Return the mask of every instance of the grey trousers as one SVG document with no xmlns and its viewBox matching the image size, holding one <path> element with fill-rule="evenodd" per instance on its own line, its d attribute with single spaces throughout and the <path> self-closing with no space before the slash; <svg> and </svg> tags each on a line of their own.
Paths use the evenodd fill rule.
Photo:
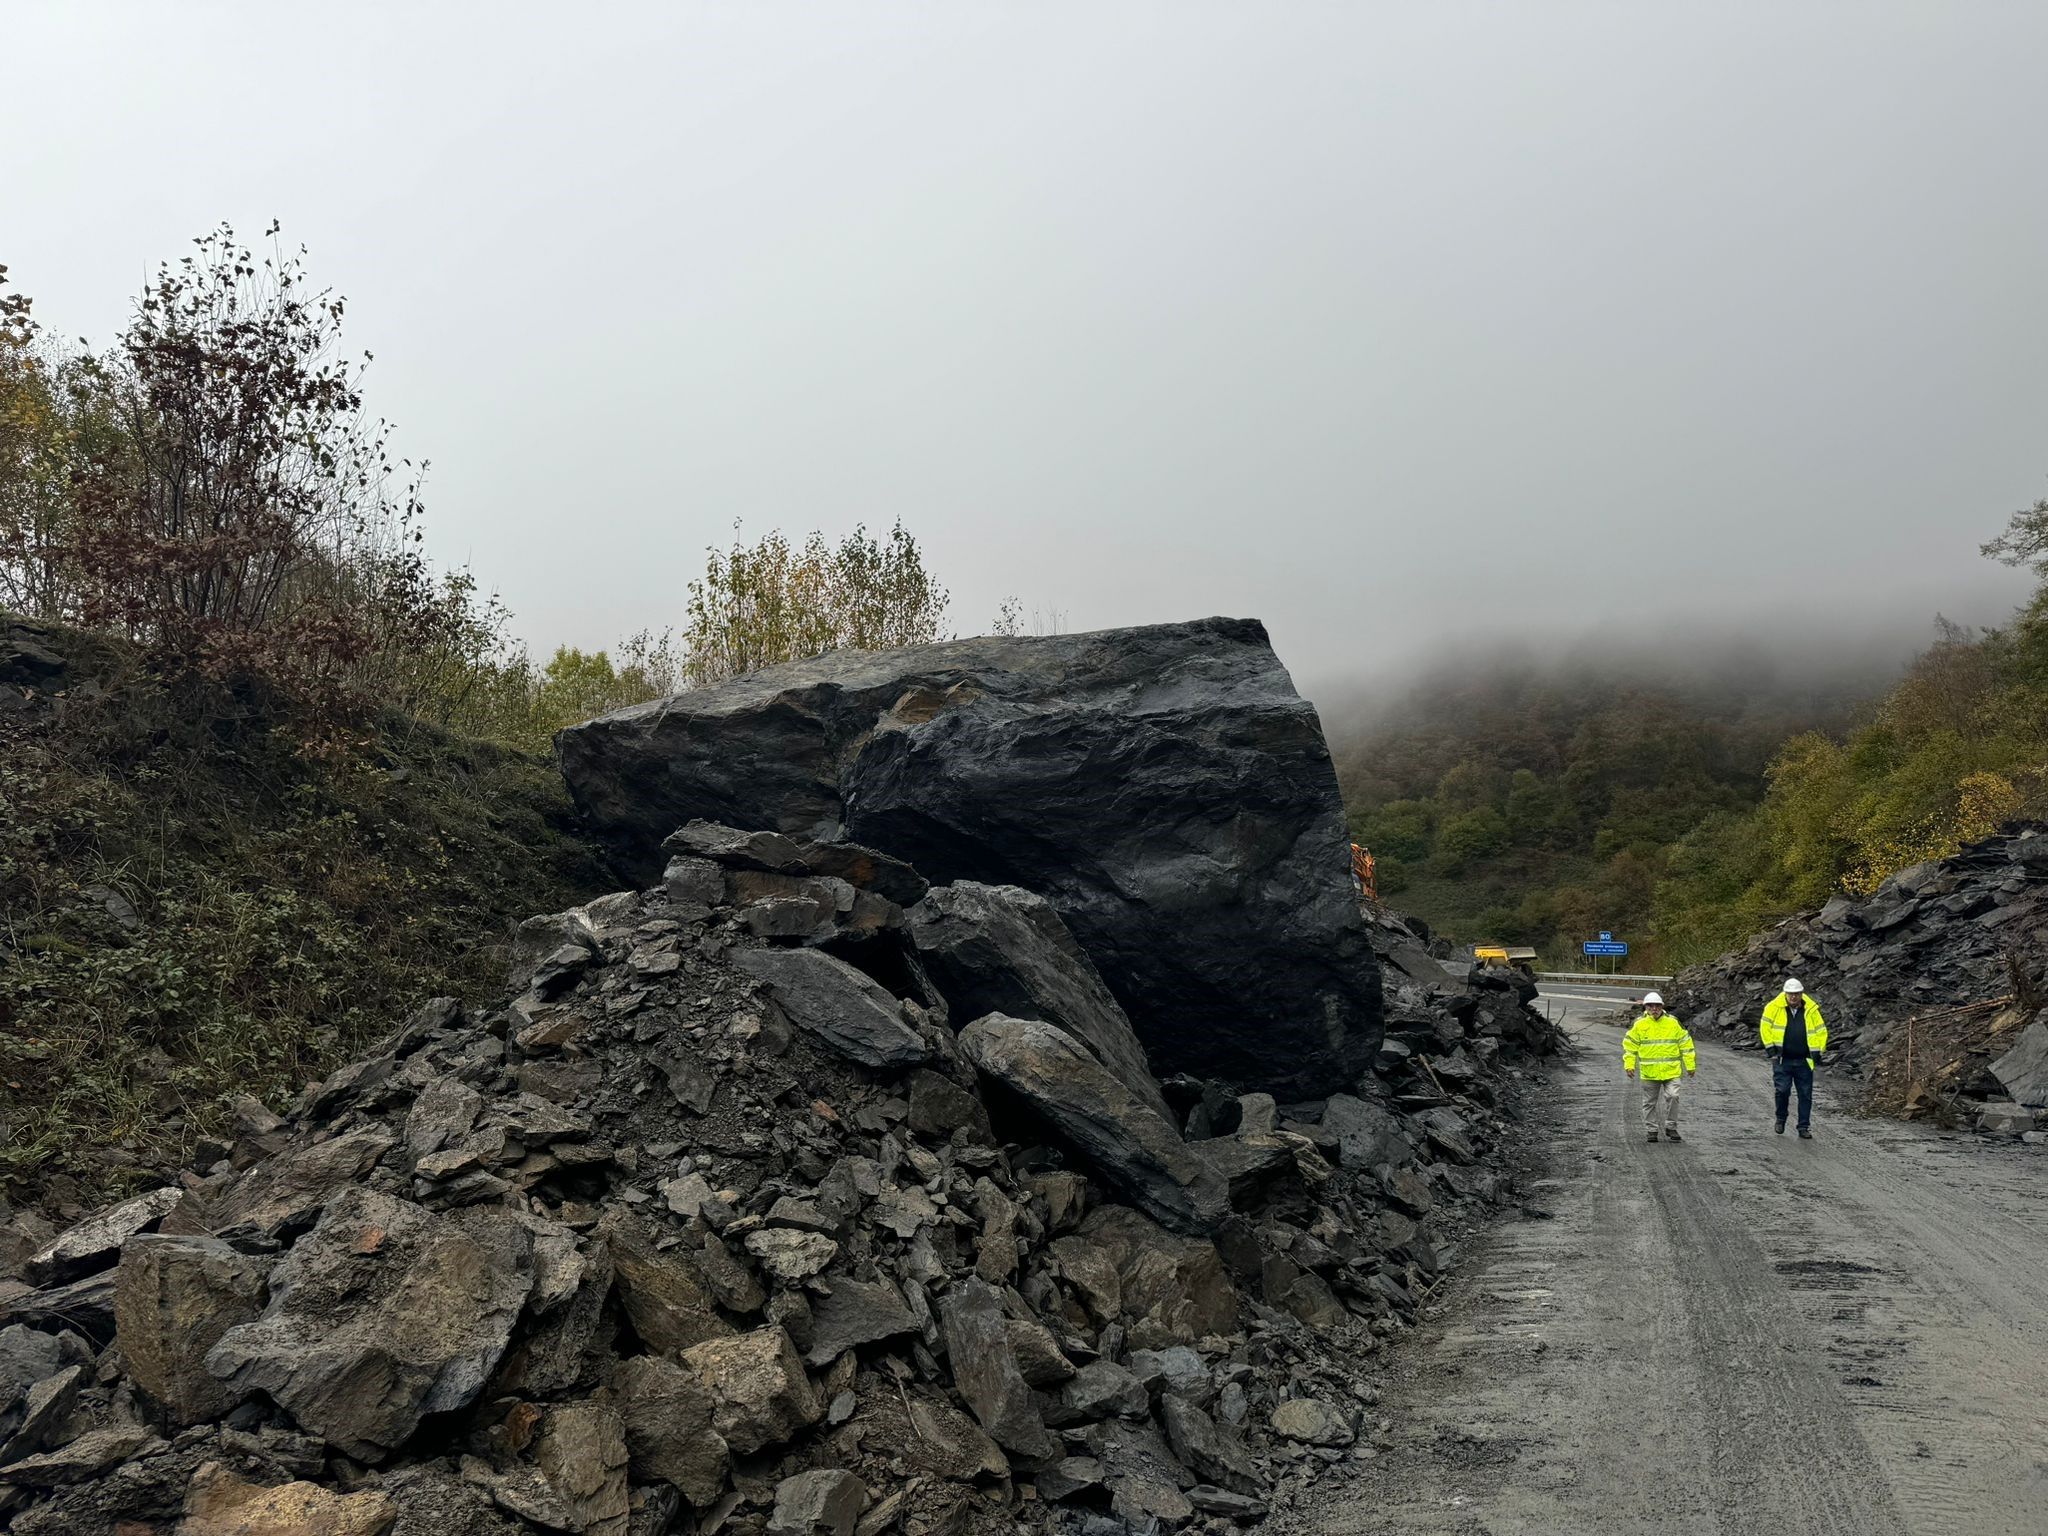
<svg viewBox="0 0 2048 1536">
<path fill-rule="evenodd" d="M 1646 1130 L 1660 1130 L 1660 1105 L 1662 1112 L 1661 1129 L 1677 1130 L 1680 1077 L 1661 1081 L 1639 1080 L 1643 1096 L 1643 1122 Z"/>
</svg>

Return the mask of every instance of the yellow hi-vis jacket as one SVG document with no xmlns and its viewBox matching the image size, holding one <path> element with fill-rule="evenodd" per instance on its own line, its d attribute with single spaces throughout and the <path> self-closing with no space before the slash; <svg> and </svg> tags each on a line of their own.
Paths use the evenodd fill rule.
<svg viewBox="0 0 2048 1536">
<path fill-rule="evenodd" d="M 1782 993 L 1764 1007 L 1760 1022 L 1760 1034 L 1765 1047 L 1782 1046 L 1787 1022 L 1787 996 Z M 1806 1030 L 1808 1050 L 1813 1053 L 1825 1052 L 1828 1040 L 1828 1032 L 1817 1001 L 1811 994 L 1803 994 L 1805 998 Z M 1813 1055 L 1808 1055 L 1808 1065 L 1813 1066 Z"/>
<path fill-rule="evenodd" d="M 1642 1080 L 1655 1082 L 1675 1079 L 1683 1071 L 1693 1071 L 1696 1067 L 1695 1044 L 1689 1033 L 1675 1016 L 1667 1012 L 1655 1017 L 1646 1014 L 1637 1018 L 1625 1036 L 1623 1043 L 1623 1062 L 1625 1070 L 1638 1069 Z"/>
</svg>

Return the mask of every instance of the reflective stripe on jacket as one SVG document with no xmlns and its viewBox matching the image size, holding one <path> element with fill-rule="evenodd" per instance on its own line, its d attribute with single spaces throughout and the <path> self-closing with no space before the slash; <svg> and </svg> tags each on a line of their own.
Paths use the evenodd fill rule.
<svg viewBox="0 0 2048 1536">
<path fill-rule="evenodd" d="M 1760 1023 L 1760 1033 L 1763 1044 L 1767 1047 L 1782 1045 L 1787 1021 L 1787 997 L 1782 993 L 1764 1007 Z M 1805 998 L 1807 1045 L 1810 1053 L 1825 1052 L 1828 1040 L 1828 1031 L 1817 1002 L 1811 994 L 1802 994 Z M 1813 1065 L 1813 1054 L 1808 1054 L 1808 1066 Z"/>
<path fill-rule="evenodd" d="M 1655 1017 L 1646 1014 L 1637 1018 L 1625 1036 L 1623 1043 L 1624 1069 L 1639 1069 L 1641 1079 L 1649 1081 L 1664 1081 L 1679 1077 L 1681 1070 L 1692 1071 L 1696 1066 L 1695 1046 L 1691 1036 L 1675 1016 L 1665 1013 Z"/>
</svg>

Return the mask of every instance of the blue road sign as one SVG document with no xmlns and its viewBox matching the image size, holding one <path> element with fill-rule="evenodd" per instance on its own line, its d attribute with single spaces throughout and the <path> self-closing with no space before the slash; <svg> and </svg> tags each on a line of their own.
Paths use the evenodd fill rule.
<svg viewBox="0 0 2048 1536">
<path fill-rule="evenodd" d="M 1583 944 L 1583 952 L 1588 956 L 1603 956 L 1622 957 L 1628 954 L 1627 942 L 1607 941 L 1588 941 Z"/>
<path fill-rule="evenodd" d="M 1601 931 L 1598 935 L 1599 942 L 1606 943 L 1613 942 L 1613 935 L 1611 931 Z"/>
</svg>

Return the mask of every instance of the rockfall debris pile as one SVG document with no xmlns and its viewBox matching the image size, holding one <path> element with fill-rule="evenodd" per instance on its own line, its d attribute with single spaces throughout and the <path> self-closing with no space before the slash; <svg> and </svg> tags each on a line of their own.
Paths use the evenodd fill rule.
<svg viewBox="0 0 2048 1536">
<path fill-rule="evenodd" d="M 1303 1097 L 1369 1068 L 1380 1032 L 1374 960 L 1349 877 L 1349 841 L 1338 784 L 1316 713 L 1298 694 L 1257 621 L 1216 619 L 1077 635 L 972 639 L 886 652 L 828 654 L 604 717 L 561 734 L 558 751 L 570 789 L 631 880 L 652 881 L 661 869 L 661 840 L 693 818 L 881 849 L 944 885 L 963 880 L 1024 887 L 1047 899 L 1094 961 L 1162 1075 L 1183 1071 Z"/>
<path fill-rule="evenodd" d="M 1756 1016 L 1788 976 L 1797 976 L 1821 1002 L 1829 1022 L 1829 1070 L 1863 1081 L 1872 1107 L 1896 1113 L 1943 1115 L 1991 1133 L 2048 1141 L 2035 1125 L 2048 1126 L 2048 984 L 2043 980 L 2048 941 L 2048 826 L 2025 823 L 1946 858 L 1900 870 L 1865 899 L 1838 895 L 1818 911 L 1782 921 L 1741 951 L 1683 973 L 1671 989 L 1672 1004 L 1694 1029 L 1726 1035 L 1737 1047 L 1757 1047 Z"/>
<path fill-rule="evenodd" d="M 1229 1531 L 1368 1456 L 1383 1435 L 1367 1357 L 1411 1318 L 1442 1276 L 1457 1226 L 1508 1193 L 1498 1154 L 1521 1087 L 1560 1040 L 1511 981 L 1449 975 L 1395 918 L 1358 926 L 1385 961 L 1384 1027 L 1367 1070 L 1297 1102 L 1182 1072 L 1158 1081 L 1126 1009 L 1049 898 L 1011 884 L 946 882 L 870 846 L 692 820 L 664 840 L 659 883 L 524 923 L 502 1004 L 430 1003 L 373 1054 L 308 1087 L 287 1117 L 246 1100 L 236 1135 L 179 1180 L 55 1231 L 22 1212 L 0 1225 L 0 1525 L 20 1536 L 659 1536 L 935 1536 L 998 1531 Z"/>
</svg>

